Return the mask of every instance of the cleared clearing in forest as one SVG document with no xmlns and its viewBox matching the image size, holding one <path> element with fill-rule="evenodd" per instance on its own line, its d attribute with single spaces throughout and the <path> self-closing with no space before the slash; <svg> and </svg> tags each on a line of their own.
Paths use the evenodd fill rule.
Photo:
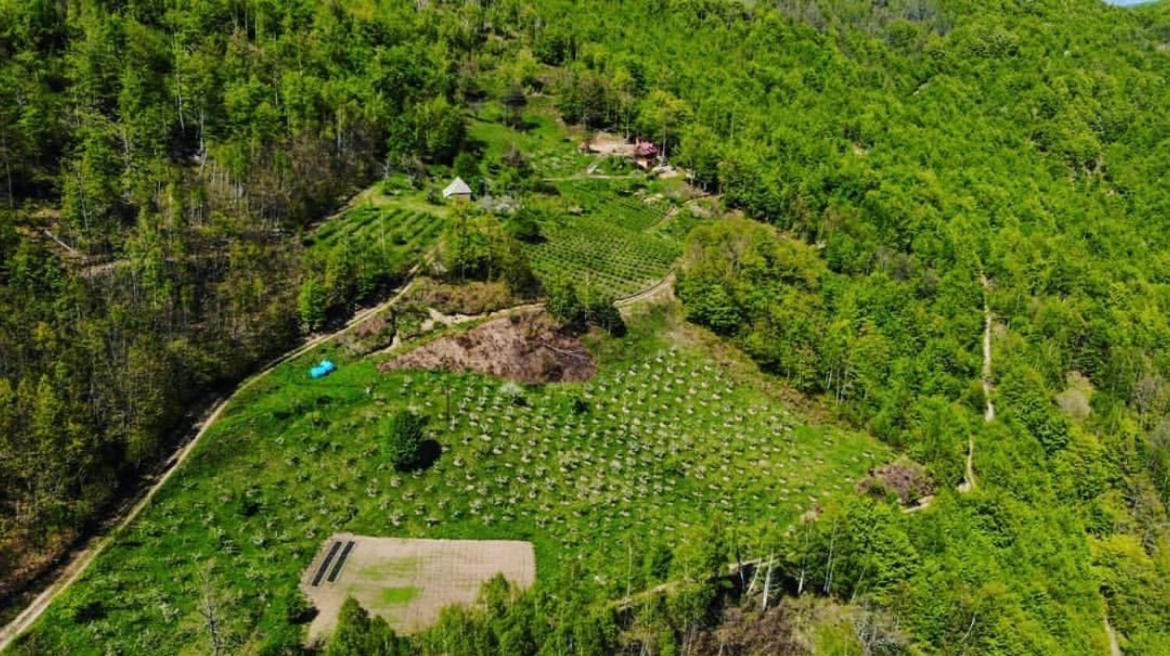
<svg viewBox="0 0 1170 656">
<path fill-rule="evenodd" d="M 443 606 L 473 603 L 483 583 L 499 573 L 521 588 L 530 586 L 535 580 L 535 555 L 532 543 L 522 541 L 409 539 L 368 537 L 342 533 L 328 538 L 302 576 L 301 588 L 319 611 L 309 629 L 309 644 L 325 640 L 335 627 L 339 611 L 346 598 L 352 596 L 373 615 L 381 616 L 399 633 L 409 633 L 425 628 L 434 622 Z M 328 577 L 319 576 L 327 570 Z"/>
</svg>

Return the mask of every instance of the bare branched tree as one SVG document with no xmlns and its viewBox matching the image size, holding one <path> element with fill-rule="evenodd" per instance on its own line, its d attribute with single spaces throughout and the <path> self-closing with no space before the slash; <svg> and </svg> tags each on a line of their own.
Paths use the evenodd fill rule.
<svg viewBox="0 0 1170 656">
<path fill-rule="evenodd" d="M 219 599 L 213 584 L 212 565 L 204 572 L 202 587 L 202 598 L 199 605 L 199 613 L 203 617 L 211 648 L 212 655 L 217 656 L 226 653 L 221 633 L 221 611 Z"/>
</svg>

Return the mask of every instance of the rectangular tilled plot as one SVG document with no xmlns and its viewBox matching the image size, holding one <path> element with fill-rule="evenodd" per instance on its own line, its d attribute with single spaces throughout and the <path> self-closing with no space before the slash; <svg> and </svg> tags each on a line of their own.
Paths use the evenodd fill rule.
<svg viewBox="0 0 1170 656">
<path fill-rule="evenodd" d="M 384 617 L 397 632 L 410 633 L 432 625 L 442 609 L 450 604 L 473 604 L 482 584 L 498 573 L 520 587 L 529 587 L 535 579 L 535 555 L 531 543 L 515 541 L 435 540 L 368 537 L 339 533 L 329 539 L 338 549 L 327 567 L 311 567 L 302 582 L 301 588 L 319 611 L 309 628 L 309 644 L 322 644 L 333 630 L 342 604 L 351 596 L 373 615 Z M 326 577 L 319 587 L 308 574 L 324 570 Z"/>
</svg>

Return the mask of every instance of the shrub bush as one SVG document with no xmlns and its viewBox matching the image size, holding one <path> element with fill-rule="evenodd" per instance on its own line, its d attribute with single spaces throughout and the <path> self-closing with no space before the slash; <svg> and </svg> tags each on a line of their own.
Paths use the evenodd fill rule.
<svg viewBox="0 0 1170 656">
<path fill-rule="evenodd" d="M 400 471 L 407 471 L 418 467 L 422 462 L 425 420 L 410 411 L 400 411 L 393 416 L 390 422 L 388 439 L 386 444 L 387 454 L 393 466 Z"/>
</svg>

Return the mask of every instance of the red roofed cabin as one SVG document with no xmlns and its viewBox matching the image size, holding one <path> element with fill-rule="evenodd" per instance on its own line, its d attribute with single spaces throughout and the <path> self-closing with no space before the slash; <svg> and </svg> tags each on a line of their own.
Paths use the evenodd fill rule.
<svg viewBox="0 0 1170 656">
<path fill-rule="evenodd" d="M 634 158 L 635 164 L 644 169 L 651 169 L 656 165 L 659 155 L 658 149 L 651 141 L 643 141 L 639 139 L 636 143 L 634 150 Z"/>
</svg>

